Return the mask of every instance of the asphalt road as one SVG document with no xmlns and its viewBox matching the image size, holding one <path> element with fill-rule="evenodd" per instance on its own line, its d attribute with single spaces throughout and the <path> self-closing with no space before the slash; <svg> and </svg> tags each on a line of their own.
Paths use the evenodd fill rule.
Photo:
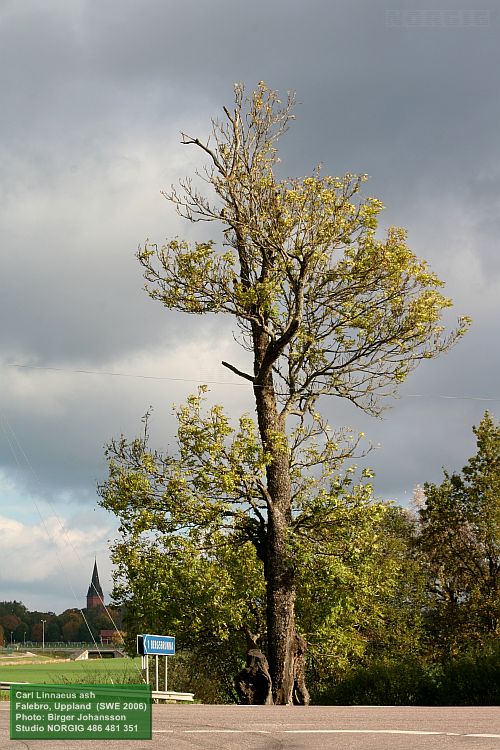
<svg viewBox="0 0 500 750">
<path fill-rule="evenodd" d="M 97 748 L 119 748 L 123 750 L 260 750 L 418 750 L 500 750 L 500 708 L 350 707 L 285 707 L 263 706 L 158 705 L 153 707 L 153 741 L 97 741 Z M 45 740 L 31 741 L 9 740 L 9 702 L 1 702 L 0 707 L 0 750 L 55 750 L 88 748 L 91 741 Z"/>
</svg>

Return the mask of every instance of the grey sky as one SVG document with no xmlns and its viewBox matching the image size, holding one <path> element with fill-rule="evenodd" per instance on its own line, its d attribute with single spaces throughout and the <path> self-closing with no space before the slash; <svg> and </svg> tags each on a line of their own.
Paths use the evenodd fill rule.
<svg viewBox="0 0 500 750">
<path fill-rule="evenodd" d="M 471 332 L 448 356 L 425 365 L 411 377 L 382 421 L 367 418 L 335 400 L 323 404 L 334 425 L 350 424 L 382 447 L 368 458 L 377 471 L 376 493 L 404 502 L 418 482 L 439 481 L 442 465 L 458 470 L 475 448 L 471 429 L 487 407 L 498 419 L 500 403 L 498 329 L 500 281 L 500 81 L 500 3 L 431 3 L 433 14 L 422 3 L 378 0 L 237 2 L 226 0 L 170 2 L 166 0 L 3 0 L 0 4 L 0 178 L 1 294 L 0 364 L 3 387 L 0 396 L 0 542 L 4 551 L 0 573 L 0 598 L 21 598 L 28 606 L 58 610 L 75 603 L 67 588 L 59 590 L 59 562 L 52 554 L 60 536 L 46 534 L 37 513 L 49 518 L 56 514 L 73 537 L 69 548 L 61 535 L 61 554 L 76 557 L 72 585 L 83 597 L 97 552 L 108 591 L 107 538 L 113 535 L 113 520 L 95 507 L 95 485 L 106 477 L 102 446 L 113 434 L 134 434 L 148 405 L 155 406 L 154 437 L 165 447 L 174 435 L 169 404 L 180 401 L 203 379 L 234 385 L 213 385 L 212 396 L 233 414 L 252 407 L 248 389 L 220 367 L 220 358 L 238 357 L 227 321 L 187 317 L 165 311 L 146 297 L 134 252 L 146 237 L 160 241 L 171 235 L 202 237 L 200 228 L 185 226 L 158 192 L 195 168 L 200 155 L 179 144 L 179 130 L 203 136 L 224 104 L 231 104 L 233 81 L 244 81 L 250 90 L 262 78 L 275 89 L 298 91 L 297 119 L 282 142 L 283 173 L 301 177 L 321 161 L 327 173 L 366 172 L 372 176 L 366 191 L 382 199 L 387 207 L 381 223 L 406 226 L 411 247 L 447 282 L 446 293 L 456 301 L 452 317 L 468 313 L 475 319 Z M 169 377 L 164 381 L 12 367 L 12 364 Z M 23 535 L 47 563 L 38 570 L 18 558 L 16 542 Z M 215 227 L 203 227 L 205 237 L 217 236 Z"/>
</svg>

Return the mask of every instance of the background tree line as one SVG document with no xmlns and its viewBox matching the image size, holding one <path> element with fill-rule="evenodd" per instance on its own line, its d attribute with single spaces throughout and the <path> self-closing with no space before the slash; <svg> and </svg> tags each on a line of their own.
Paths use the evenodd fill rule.
<svg viewBox="0 0 500 750">
<path fill-rule="evenodd" d="M 15 644 L 33 643 L 42 644 L 43 630 L 42 620 L 45 620 L 45 642 L 70 642 L 100 643 L 100 631 L 104 629 L 111 629 L 110 619 L 106 612 L 100 608 L 92 609 L 68 609 L 58 615 L 53 612 L 30 611 L 19 601 L 1 601 L 0 606 L 0 646 L 9 646 L 11 642 Z M 121 608 L 117 607 L 108 608 L 118 629 L 122 624 Z"/>
</svg>

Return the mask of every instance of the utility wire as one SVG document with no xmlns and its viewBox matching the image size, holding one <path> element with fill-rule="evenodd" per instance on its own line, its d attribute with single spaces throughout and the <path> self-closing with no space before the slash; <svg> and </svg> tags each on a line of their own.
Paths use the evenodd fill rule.
<svg viewBox="0 0 500 750">
<path fill-rule="evenodd" d="M 192 382 L 199 383 L 201 379 L 205 385 L 220 385 L 243 386 L 247 384 L 239 381 L 206 380 L 202 378 L 193 378 L 149 375 L 99 370 L 79 369 L 64 368 L 24 364 L 14 363 L 4 363 L 4 367 L 58 372 L 74 374 L 101 375 L 101 376 L 151 380 L 160 381 L 183 382 Z M 402 395 L 402 398 L 432 398 L 458 400 L 466 400 L 492 402 L 496 401 L 500 401 L 500 396 L 485 396 L 412 393 Z"/>
<path fill-rule="evenodd" d="M 41 485 L 40 480 L 35 471 L 12 426 L 5 415 L 0 411 L 0 423 L 1 427 L 17 466 L 20 471 L 24 470 L 18 455 L 23 457 L 25 464 L 35 480 L 36 484 Z M 60 557 L 55 540 L 49 529 L 36 500 L 32 497 L 32 502 L 47 536 L 54 549 L 58 562 L 67 586 L 71 592 L 85 624 L 100 658 L 104 658 L 83 610 L 79 605 L 80 600 L 68 578 L 67 573 Z M 65 543 L 69 546 L 83 568 L 83 562 L 76 548 L 67 534 L 67 530 L 57 513 L 52 503 L 48 500 L 46 501 L 60 527 Z M 104 600 L 99 597 L 102 605 L 116 633 L 120 634 L 118 628 Z M 139 668 L 137 670 L 142 678 Z M 114 685 L 112 677 L 110 682 Z"/>
</svg>

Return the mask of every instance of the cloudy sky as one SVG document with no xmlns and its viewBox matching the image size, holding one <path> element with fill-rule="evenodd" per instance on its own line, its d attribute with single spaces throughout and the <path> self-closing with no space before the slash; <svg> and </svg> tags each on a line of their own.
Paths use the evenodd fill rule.
<svg viewBox="0 0 500 750">
<path fill-rule="evenodd" d="M 333 423 L 364 431 L 379 450 L 370 454 L 378 496 L 406 503 L 417 483 L 440 480 L 442 466 L 459 470 L 475 449 L 471 428 L 487 409 L 500 418 L 498 323 L 500 304 L 500 3 L 496 0 L 422 3 L 402 0 L 261 0 L 70 0 L 0 0 L 0 67 L 2 116 L 0 120 L 0 311 L 0 599 L 19 599 L 31 608 L 59 610 L 82 604 L 96 554 L 105 591 L 112 589 L 107 541 L 115 534 L 116 521 L 97 506 L 96 484 L 107 476 L 102 447 L 115 434 L 135 435 L 148 405 L 154 406 L 153 436 L 158 446 L 167 448 L 174 430 L 170 404 L 180 402 L 201 382 L 211 382 L 211 397 L 234 415 L 252 407 L 250 389 L 222 368 L 219 360 L 238 357 L 227 320 L 187 317 L 166 311 L 143 293 L 141 272 L 134 255 L 140 242 L 176 236 L 211 238 L 216 228 L 185 226 L 159 192 L 195 169 L 201 155 L 179 144 L 179 130 L 207 136 L 210 119 L 231 103 L 233 82 L 242 80 L 250 90 L 262 79 L 279 91 L 296 90 L 299 102 L 296 121 L 282 142 L 283 173 L 303 177 L 321 161 L 326 173 L 367 172 L 371 177 L 367 192 L 384 200 L 383 228 L 392 224 L 408 228 L 410 245 L 446 282 L 446 293 L 455 300 L 454 316 L 467 313 L 475 320 L 471 332 L 450 354 L 424 365 L 411 377 L 381 421 L 367 417 L 338 401 L 321 404 Z"/>
</svg>

